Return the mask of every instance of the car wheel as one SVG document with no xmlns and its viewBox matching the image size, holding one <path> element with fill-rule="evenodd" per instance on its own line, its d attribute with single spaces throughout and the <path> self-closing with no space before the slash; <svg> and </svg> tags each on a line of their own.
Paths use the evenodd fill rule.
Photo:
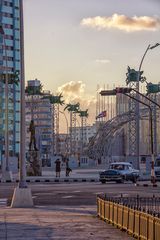
<svg viewBox="0 0 160 240">
<path fill-rule="evenodd" d="M 122 180 L 117 180 L 116 183 L 124 183 L 124 179 L 120 179 Z"/>
<path fill-rule="evenodd" d="M 101 183 L 104 184 L 106 183 L 106 180 L 101 180 Z"/>
<path fill-rule="evenodd" d="M 137 181 L 137 177 L 133 177 L 132 180 L 133 183 L 136 183 Z"/>
</svg>

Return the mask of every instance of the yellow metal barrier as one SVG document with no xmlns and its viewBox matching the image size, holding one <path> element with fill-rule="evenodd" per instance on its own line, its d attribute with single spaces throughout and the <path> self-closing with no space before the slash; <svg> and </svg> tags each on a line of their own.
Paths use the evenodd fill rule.
<svg viewBox="0 0 160 240">
<path fill-rule="evenodd" d="M 113 219 L 113 223 L 116 227 L 118 224 L 118 209 L 119 205 L 115 203 L 114 204 L 113 208 L 114 208 Z"/>
<path fill-rule="evenodd" d="M 102 200 L 101 205 L 101 217 L 104 221 L 105 219 L 105 202 L 106 201 Z"/>
<path fill-rule="evenodd" d="M 154 227 L 155 231 L 155 237 L 154 235 L 155 239 L 156 240 L 160 240 L 160 219 L 159 218 L 155 218 L 155 222 L 154 220 L 155 224 L 155 229 Z"/>
<path fill-rule="evenodd" d="M 148 222 L 149 224 L 149 215 L 145 213 L 142 212 L 140 216 L 140 235 L 139 233 L 140 239 L 144 240 L 148 240 L 148 233 L 149 229 L 148 224 L 149 226 Z"/>
<path fill-rule="evenodd" d="M 106 221 L 110 221 L 110 202 L 109 201 L 105 201 L 105 219 Z"/>
<path fill-rule="evenodd" d="M 155 228 L 154 230 L 155 222 L 155 217 L 150 215 L 149 214 L 148 225 L 148 229 L 149 227 L 148 234 L 148 239 L 151 240 L 155 240 Z"/>
<path fill-rule="evenodd" d="M 123 223 L 122 227 L 125 231 L 126 230 L 128 229 L 129 217 L 129 208 L 128 207 L 124 207 L 123 210 Z"/>
<path fill-rule="evenodd" d="M 109 222 L 113 224 L 114 222 L 114 203 L 112 202 L 110 202 L 110 217 Z"/>
<path fill-rule="evenodd" d="M 117 226 L 120 228 L 122 228 L 123 222 L 123 206 L 121 205 L 119 205 L 118 210 L 118 219 Z"/>
<path fill-rule="evenodd" d="M 110 201 L 106 201 L 102 199 L 99 197 L 97 197 L 97 215 L 104 220 L 106 220 L 118 227 L 125 230 L 130 234 L 131 234 L 135 237 L 142 240 L 160 240 L 160 218 L 155 217 L 149 214 L 136 210 L 130 208 L 117 203 L 114 203 Z"/>
<path fill-rule="evenodd" d="M 140 215 L 141 213 L 140 212 L 135 210 L 135 224 L 134 233 L 133 233 L 135 237 L 139 237 L 140 231 Z"/>
<path fill-rule="evenodd" d="M 133 234 L 134 233 L 135 225 L 135 210 L 131 209 L 129 211 L 129 218 L 128 229 L 127 229 L 129 234 Z"/>
</svg>

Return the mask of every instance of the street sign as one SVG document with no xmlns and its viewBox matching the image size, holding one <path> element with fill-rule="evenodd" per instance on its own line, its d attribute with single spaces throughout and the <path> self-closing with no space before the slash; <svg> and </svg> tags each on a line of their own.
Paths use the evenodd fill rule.
<svg viewBox="0 0 160 240">
<path fill-rule="evenodd" d="M 100 93 L 101 96 L 111 96 L 116 95 L 117 91 L 116 93 L 116 89 L 112 89 L 114 90 L 102 90 Z"/>
</svg>

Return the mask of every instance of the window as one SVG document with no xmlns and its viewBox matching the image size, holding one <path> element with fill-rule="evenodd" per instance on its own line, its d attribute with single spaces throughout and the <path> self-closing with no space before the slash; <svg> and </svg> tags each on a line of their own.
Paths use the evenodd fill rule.
<svg viewBox="0 0 160 240">
<path fill-rule="evenodd" d="M 13 5 L 13 3 L 11 2 L 5 1 L 3 2 L 4 6 L 8 6 L 12 7 Z"/>
<path fill-rule="evenodd" d="M 13 18 L 13 14 L 5 12 L 2 12 L 2 16 L 4 17 Z"/>
</svg>

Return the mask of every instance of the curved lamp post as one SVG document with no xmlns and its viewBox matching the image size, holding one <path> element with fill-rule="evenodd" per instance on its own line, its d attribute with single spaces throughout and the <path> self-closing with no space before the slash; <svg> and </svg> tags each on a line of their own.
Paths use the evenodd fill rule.
<svg viewBox="0 0 160 240">
<path fill-rule="evenodd" d="M 145 57 L 149 49 L 150 50 L 151 50 L 159 46 L 160 44 L 160 43 L 156 43 L 156 44 L 151 46 L 150 43 L 148 46 L 143 56 L 142 57 L 139 67 L 139 71 L 138 69 L 139 75 L 139 80 L 138 78 L 139 82 L 141 80 L 140 77 L 141 77 L 140 74 L 141 68 Z"/>
</svg>

